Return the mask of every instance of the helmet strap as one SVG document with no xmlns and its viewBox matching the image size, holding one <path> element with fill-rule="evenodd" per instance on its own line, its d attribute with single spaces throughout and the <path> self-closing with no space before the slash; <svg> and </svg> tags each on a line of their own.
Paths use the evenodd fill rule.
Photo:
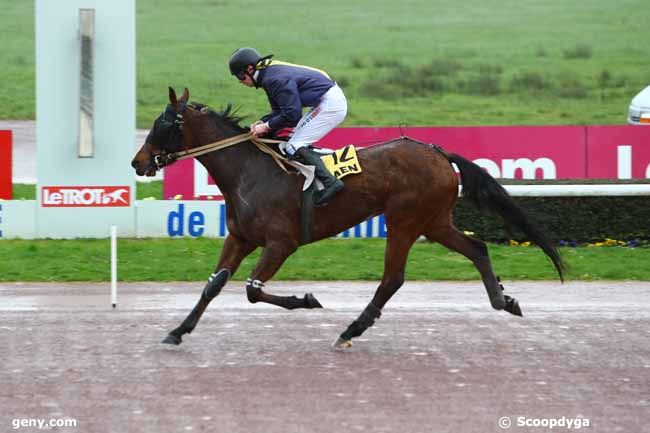
<svg viewBox="0 0 650 433">
<path fill-rule="evenodd" d="M 252 74 L 246 72 L 247 75 L 250 76 L 252 81 L 256 88 L 259 88 L 256 78 L 259 74 L 259 71 L 266 68 L 271 62 L 271 58 L 275 55 L 271 54 L 261 58 L 260 59 L 254 66 L 255 72 Z"/>
<path fill-rule="evenodd" d="M 256 69 L 252 74 L 247 71 L 246 70 L 245 74 L 250 77 L 255 87 L 255 88 L 259 88 L 259 86 L 256 78 L 258 77 L 259 73 L 258 69 L 257 71 Z"/>
</svg>

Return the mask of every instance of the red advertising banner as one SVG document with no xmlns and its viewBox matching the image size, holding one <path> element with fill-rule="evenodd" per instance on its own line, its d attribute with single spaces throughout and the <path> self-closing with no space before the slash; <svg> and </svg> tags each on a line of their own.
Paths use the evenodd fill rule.
<svg viewBox="0 0 650 433">
<path fill-rule="evenodd" d="M 402 130 L 398 128 L 343 128 L 335 129 L 319 143 L 325 147 L 337 148 L 350 143 L 365 146 L 399 137 L 403 133 L 409 137 L 428 143 L 432 143 L 442 146 L 445 150 L 457 153 L 476 162 L 497 178 L 536 179 L 582 178 L 585 172 L 584 154 L 585 150 L 583 127 L 563 126 L 551 127 L 436 127 L 406 128 Z"/>
<path fill-rule="evenodd" d="M 588 143 L 587 152 L 587 173 L 585 177 L 591 178 L 639 179 L 650 178 L 650 127 L 644 126 L 592 126 L 587 128 L 587 139 Z"/>
<path fill-rule="evenodd" d="M 0 130 L 0 199 L 8 200 L 12 199 L 12 131 L 8 130 Z"/>
<path fill-rule="evenodd" d="M 129 206 L 130 202 L 130 186 L 43 186 L 41 191 L 42 195 L 42 207 L 116 207 Z"/>
<path fill-rule="evenodd" d="M 196 159 L 186 159 L 174 163 L 164 168 L 163 191 L 163 199 L 172 199 L 176 198 L 186 200 L 198 199 L 202 196 L 207 196 L 210 194 L 200 194 L 197 187 L 195 188 L 195 171 L 198 176 L 201 169 L 206 175 L 205 186 L 209 186 L 209 182 L 214 183 L 203 167 L 196 163 Z M 222 198 L 220 192 L 216 192 L 218 199 Z M 195 189 L 197 190 L 195 195 Z"/>
<path fill-rule="evenodd" d="M 439 127 L 385 128 L 337 128 L 319 142 L 318 146 L 336 149 L 348 144 L 366 147 L 404 135 L 428 143 L 438 144 L 448 151 L 455 152 L 475 162 L 497 178 L 524 179 L 642 178 L 650 178 L 650 127 L 627 126 L 589 126 Z M 201 165 L 197 161 L 185 160 L 166 167 L 164 178 L 164 198 L 203 199 L 207 198 L 220 199 L 220 193 Z"/>
</svg>

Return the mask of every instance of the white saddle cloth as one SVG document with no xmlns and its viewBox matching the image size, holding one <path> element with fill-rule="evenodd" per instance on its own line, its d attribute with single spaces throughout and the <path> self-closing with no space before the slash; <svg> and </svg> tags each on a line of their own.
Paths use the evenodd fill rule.
<svg viewBox="0 0 650 433">
<path fill-rule="evenodd" d="M 288 164 L 294 167 L 305 177 L 305 181 L 303 185 L 303 191 L 307 190 L 312 183 L 316 180 L 316 187 L 319 191 L 324 188 L 323 184 L 317 179 L 315 179 L 315 167 L 310 165 L 305 165 L 301 163 L 294 160 L 287 160 Z M 334 153 L 334 150 L 330 149 L 316 148 L 312 148 L 312 150 L 320 154 L 324 155 L 328 155 Z M 280 143 L 278 147 L 282 153 L 286 155 L 285 148 L 287 143 Z"/>
</svg>

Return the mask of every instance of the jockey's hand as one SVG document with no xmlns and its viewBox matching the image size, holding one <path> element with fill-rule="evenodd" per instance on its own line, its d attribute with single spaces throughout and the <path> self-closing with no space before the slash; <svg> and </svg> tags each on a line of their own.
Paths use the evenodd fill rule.
<svg viewBox="0 0 650 433">
<path fill-rule="evenodd" d="M 269 123 L 259 121 L 250 126 L 250 132 L 256 137 L 264 136 L 265 135 L 269 132 L 270 128 L 268 124 Z"/>
</svg>

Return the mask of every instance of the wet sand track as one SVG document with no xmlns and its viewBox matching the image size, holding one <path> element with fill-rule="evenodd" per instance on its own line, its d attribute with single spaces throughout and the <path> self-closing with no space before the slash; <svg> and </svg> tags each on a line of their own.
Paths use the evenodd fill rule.
<svg viewBox="0 0 650 433">
<path fill-rule="evenodd" d="M 357 432 L 499 432 L 498 418 L 509 416 L 513 423 L 507 431 L 551 431 L 548 427 L 517 427 L 517 418 L 588 418 L 590 425 L 581 432 L 650 432 L 650 282 L 596 282 L 592 283 L 506 282 L 507 292 L 520 300 L 525 318 L 492 311 L 480 282 L 408 282 L 386 306 L 382 317 L 345 353 L 331 351 L 330 344 L 363 309 L 377 286 L 375 282 L 271 282 L 266 288 L 272 293 L 301 295 L 308 290 L 314 293 L 325 309 L 285 311 L 273 306 L 247 303 L 242 282 L 233 282 L 213 302 L 195 331 L 176 348 L 158 342 L 187 315 L 202 289 L 202 283 L 132 283 L 119 285 L 118 309 L 111 310 L 108 284 L 0 284 L 0 410 L 0 431 L 40 431 L 32 427 L 11 428 L 13 418 L 75 418 L 77 428 L 54 428 L 48 431 L 93 432 Z M 573 431 L 561 426 L 552 431 Z"/>
</svg>

